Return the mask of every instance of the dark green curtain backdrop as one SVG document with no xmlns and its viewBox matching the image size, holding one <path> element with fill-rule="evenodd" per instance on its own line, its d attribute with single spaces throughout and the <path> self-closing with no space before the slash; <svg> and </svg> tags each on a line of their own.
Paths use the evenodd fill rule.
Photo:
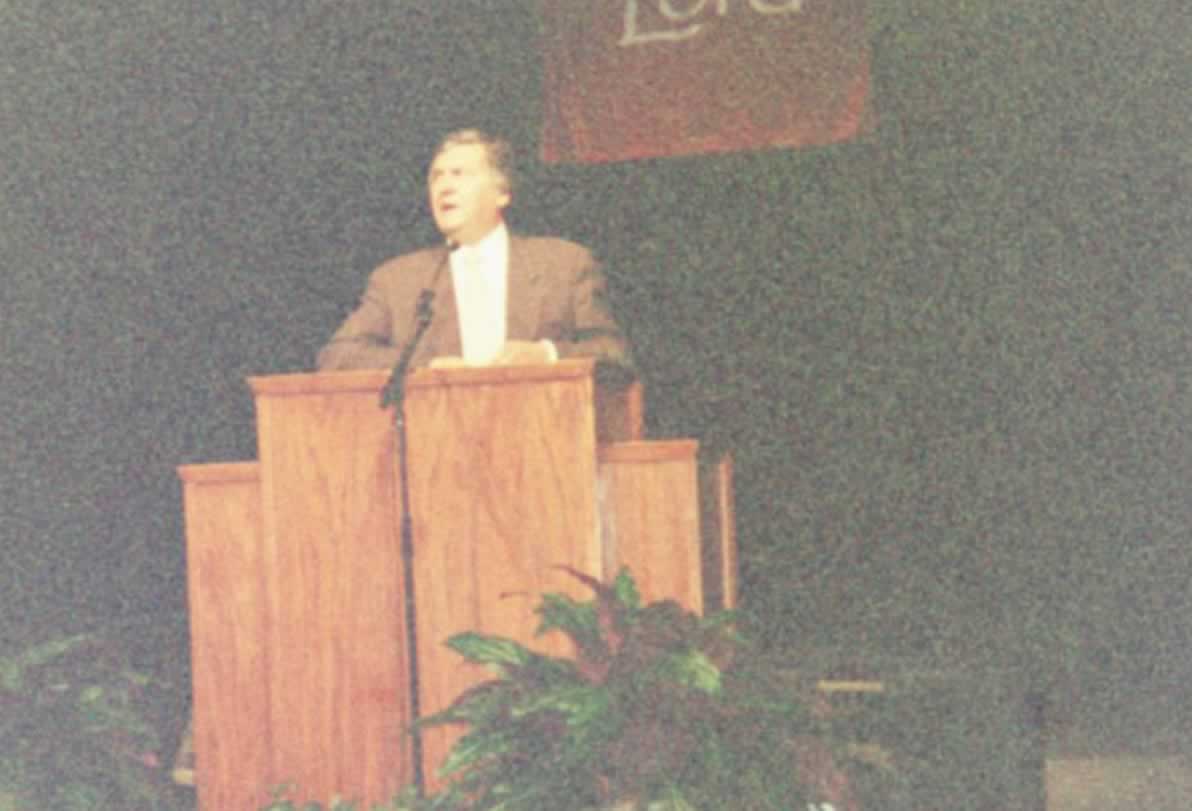
<svg viewBox="0 0 1192 811">
<path fill-rule="evenodd" d="M 1075 669 L 1089 679 L 1114 670 L 1170 686 L 1188 674 L 1192 451 L 1190 219 L 1189 11 L 1179 2 L 875 1 L 870 20 L 878 130 L 865 141 L 837 147 L 586 167 L 537 162 L 541 69 L 532 2 L 323 0 L 119 0 L 64 6 L 0 1 L 0 340 L 0 608 L 5 639 L 34 623 L 56 627 L 135 613 L 183 611 L 184 573 L 177 464 L 255 456 L 251 406 L 243 376 L 306 369 L 378 261 L 431 240 L 422 181 L 429 148 L 444 130 L 472 124 L 504 132 L 522 148 L 524 177 L 512 217 L 523 230 L 561 234 L 594 246 L 607 259 L 614 298 L 640 353 L 655 436 L 690 435 L 735 452 L 747 615 L 776 649 L 814 643 Z"/>
</svg>

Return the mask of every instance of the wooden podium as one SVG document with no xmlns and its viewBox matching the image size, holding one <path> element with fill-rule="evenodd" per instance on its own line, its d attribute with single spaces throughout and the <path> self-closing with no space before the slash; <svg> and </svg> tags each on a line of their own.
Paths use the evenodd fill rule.
<svg viewBox="0 0 1192 811">
<path fill-rule="evenodd" d="M 401 503 L 393 412 L 379 406 L 387 371 L 361 371 L 251 378 L 258 423 L 259 462 L 183 466 L 194 689 L 194 743 L 199 804 L 203 811 L 258 808 L 278 785 L 293 785 L 292 798 L 326 803 L 336 796 L 369 804 L 386 801 L 412 780 L 410 667 L 405 627 L 405 574 L 400 545 Z M 700 612 L 708 594 L 716 604 L 731 605 L 736 597 L 728 463 L 703 465 L 717 520 L 701 517 L 699 447 L 693 441 L 643 442 L 640 386 L 598 387 L 593 360 L 572 360 L 547 366 L 415 371 L 406 381 L 406 413 L 419 707 L 424 714 L 438 711 L 481 677 L 441 643 L 453 633 L 470 630 L 506 635 L 551 653 L 558 640 L 534 638 L 534 608 L 544 591 L 589 596 L 559 565 L 604 578 L 628 564 L 647 599 L 673 598 Z M 455 736 L 435 729 L 423 736 L 424 770 L 430 784 Z M 715 528 L 716 538 L 701 542 L 701 529 Z"/>
</svg>

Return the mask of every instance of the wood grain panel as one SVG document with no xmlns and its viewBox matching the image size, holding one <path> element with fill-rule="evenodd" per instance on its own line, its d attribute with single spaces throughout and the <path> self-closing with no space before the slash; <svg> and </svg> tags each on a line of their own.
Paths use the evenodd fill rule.
<svg viewBox="0 0 1192 811">
<path fill-rule="evenodd" d="M 192 652 L 193 724 L 197 798 L 201 811 L 258 808 L 268 800 L 270 786 L 277 782 L 271 761 L 269 669 L 264 637 L 267 609 L 263 579 L 258 465 L 251 463 L 181 466 L 187 550 L 187 570 Z"/>
<path fill-rule="evenodd" d="M 466 666 L 442 644 L 452 634 L 469 629 L 512 637 L 546 652 L 562 653 L 561 638 L 533 639 L 538 620 L 533 611 L 545 591 L 587 596 L 586 589 L 554 567 L 565 565 L 599 576 L 601 564 L 597 533 L 595 427 L 591 367 L 560 364 L 535 370 L 532 375 L 441 375 L 437 385 L 414 387 L 409 400 L 411 480 L 416 548 L 419 659 L 423 713 L 435 712 L 488 674 Z M 425 738 L 427 774 L 430 779 L 457 735 L 445 730 L 432 730 Z"/>
<path fill-rule="evenodd" d="M 392 417 L 379 406 L 380 377 L 370 373 L 329 381 L 317 374 L 251 379 L 257 407 L 263 514 L 264 559 L 271 620 L 265 632 L 272 668 L 270 692 L 276 768 L 281 777 L 296 784 L 295 798 L 328 803 L 335 795 L 369 804 L 385 801 L 412 779 L 406 650 Z"/>
<path fill-rule="evenodd" d="M 396 783 L 412 779 L 407 742 L 398 729 L 409 719 L 402 605 L 398 486 L 392 416 L 377 405 L 389 372 L 373 370 L 311 375 L 288 375 L 250 379 L 257 403 L 261 474 L 263 542 L 271 618 L 266 637 L 273 664 L 272 713 L 279 773 L 299 785 L 298 799 L 328 800 L 332 793 L 373 802 L 385 799 Z M 470 670 L 442 644 L 453 633 L 470 629 L 509 636 L 548 652 L 562 652 L 563 640 L 533 640 L 537 619 L 532 611 L 545 591 L 588 597 L 586 589 L 554 567 L 566 565 L 598 576 L 602 569 L 596 509 L 596 451 L 595 364 L 590 360 L 569 360 L 546 366 L 416 371 L 406 381 L 417 612 L 421 712 L 436 712 L 487 674 Z M 622 383 L 606 392 L 609 432 L 627 436 L 641 435 L 641 385 Z M 456 735 L 436 731 L 425 736 L 425 772 L 430 780 Z"/>
<path fill-rule="evenodd" d="M 704 610 L 701 552 L 698 471 L 698 443 L 693 440 L 673 440 L 618 443 L 601 447 L 599 457 L 603 505 L 602 509 L 605 577 L 612 577 L 623 567 L 628 567 L 645 601 L 673 599 L 690 610 L 700 613 Z"/>
</svg>

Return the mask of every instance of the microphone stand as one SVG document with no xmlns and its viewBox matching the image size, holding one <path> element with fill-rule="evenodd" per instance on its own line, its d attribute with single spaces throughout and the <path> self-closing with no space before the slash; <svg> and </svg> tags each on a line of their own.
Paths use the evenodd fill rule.
<svg viewBox="0 0 1192 811">
<path fill-rule="evenodd" d="M 406 633 L 408 677 L 411 714 L 415 722 L 412 728 L 412 754 L 415 791 L 420 798 L 425 795 L 422 736 L 416 722 L 420 719 L 419 680 L 415 594 L 413 530 L 408 480 L 407 428 L 404 409 L 406 373 L 413 354 L 433 318 L 434 289 L 425 289 L 420 295 L 417 303 L 415 332 L 403 349 L 381 397 L 381 407 L 395 406 L 395 426 L 398 445 L 398 471 L 400 482 L 401 520 L 400 527 L 401 551 L 404 573 L 404 616 Z"/>
</svg>

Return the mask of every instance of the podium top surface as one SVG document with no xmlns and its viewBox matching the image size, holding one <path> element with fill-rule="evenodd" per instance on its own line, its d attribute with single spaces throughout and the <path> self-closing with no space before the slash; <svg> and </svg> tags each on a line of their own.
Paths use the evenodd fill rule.
<svg viewBox="0 0 1192 811">
<path fill-rule="evenodd" d="M 553 364 L 435 369 L 418 369 L 410 373 L 406 382 L 407 388 L 446 386 L 468 386 L 573 380 L 593 377 L 596 363 L 592 358 L 563 359 Z M 279 396 L 317 394 L 352 391 L 380 391 L 388 382 L 391 372 L 382 368 L 344 371 L 299 373 L 247 377 L 247 383 L 254 394 Z"/>
<path fill-rule="evenodd" d="M 259 477 L 259 464 L 254 461 L 244 461 L 242 462 L 229 462 L 181 465 L 176 468 L 176 472 L 184 483 L 200 485 L 207 484 L 224 484 L 232 482 L 248 482 L 257 481 Z"/>
<path fill-rule="evenodd" d="M 699 450 L 699 441 L 692 439 L 674 439 L 670 440 L 649 440 L 625 441 L 603 444 L 598 450 L 598 458 L 601 463 L 661 463 L 679 461 L 685 462 L 695 460 Z"/>
</svg>

